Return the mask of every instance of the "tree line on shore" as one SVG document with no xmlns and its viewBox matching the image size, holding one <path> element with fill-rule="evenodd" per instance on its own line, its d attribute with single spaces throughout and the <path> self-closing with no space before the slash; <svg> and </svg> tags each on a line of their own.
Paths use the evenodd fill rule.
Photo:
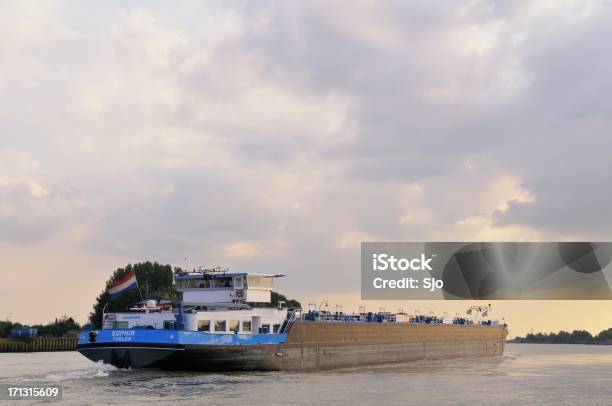
<svg viewBox="0 0 612 406">
<path fill-rule="evenodd" d="M 564 344 L 612 344 L 612 328 L 603 330 L 598 334 L 593 336 L 592 334 L 585 330 L 575 330 L 571 332 L 562 330 L 557 333 L 530 333 L 523 337 L 517 337 L 509 341 L 511 342 L 518 343 L 541 343 Z"/>
<path fill-rule="evenodd" d="M 71 317 L 63 316 L 64 317 L 58 318 L 51 322 L 46 324 L 25 325 L 21 323 L 8 320 L 0 321 L 0 337 L 3 338 L 9 337 L 13 328 L 37 328 L 39 337 L 54 337 L 77 336 L 82 328 L 82 326 Z"/>
</svg>

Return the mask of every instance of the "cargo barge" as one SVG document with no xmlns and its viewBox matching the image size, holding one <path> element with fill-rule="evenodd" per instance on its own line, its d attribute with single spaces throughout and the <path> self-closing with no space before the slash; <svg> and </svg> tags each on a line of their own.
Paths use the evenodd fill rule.
<svg viewBox="0 0 612 406">
<path fill-rule="evenodd" d="M 270 302 L 273 280 L 283 275 L 251 274 L 202 269 L 197 271 L 175 275 L 175 284 L 184 297 L 177 310 L 150 300 L 128 312 L 104 314 L 102 329 L 81 332 L 76 350 L 94 361 L 100 361 L 122 368 L 155 368 L 175 370 L 224 371 L 269 370 L 308 371 L 410 361 L 471 357 L 498 356 L 503 354 L 507 329 L 505 325 L 482 317 L 490 309 L 477 307 L 471 310 L 476 319 L 397 314 L 382 311 L 376 313 L 361 311 L 355 315 L 312 308 L 308 310 L 258 307 Z"/>
</svg>

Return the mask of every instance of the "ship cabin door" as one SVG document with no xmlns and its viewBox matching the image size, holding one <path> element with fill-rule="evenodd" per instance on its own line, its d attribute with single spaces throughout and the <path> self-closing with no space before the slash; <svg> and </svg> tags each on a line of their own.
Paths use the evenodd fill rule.
<svg viewBox="0 0 612 406">
<path fill-rule="evenodd" d="M 237 302 L 242 302 L 245 298 L 244 289 L 246 284 L 245 281 L 245 277 L 243 276 L 236 276 L 238 277 L 234 277 L 234 289 L 235 297 L 234 297 Z"/>
<path fill-rule="evenodd" d="M 252 319 L 252 330 L 250 330 L 254 333 L 258 333 L 261 326 L 261 316 L 253 316 Z"/>
</svg>

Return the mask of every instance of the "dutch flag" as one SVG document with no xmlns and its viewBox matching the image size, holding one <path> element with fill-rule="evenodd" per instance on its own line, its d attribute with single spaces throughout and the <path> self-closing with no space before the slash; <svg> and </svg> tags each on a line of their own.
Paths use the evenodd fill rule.
<svg viewBox="0 0 612 406">
<path fill-rule="evenodd" d="M 138 285 L 134 271 L 131 271 L 114 284 L 107 290 L 110 295 L 112 301 L 118 297 L 124 292 L 128 290 L 138 288 Z"/>
</svg>

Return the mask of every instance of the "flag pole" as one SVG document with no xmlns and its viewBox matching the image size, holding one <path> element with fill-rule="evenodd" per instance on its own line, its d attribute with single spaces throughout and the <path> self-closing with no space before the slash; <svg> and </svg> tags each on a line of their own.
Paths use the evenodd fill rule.
<svg viewBox="0 0 612 406">
<path fill-rule="evenodd" d="M 137 288 L 139 292 L 141 299 L 142 302 L 144 302 L 144 299 L 138 282 L 135 271 L 134 273 L 134 276 L 136 280 Z"/>
</svg>

